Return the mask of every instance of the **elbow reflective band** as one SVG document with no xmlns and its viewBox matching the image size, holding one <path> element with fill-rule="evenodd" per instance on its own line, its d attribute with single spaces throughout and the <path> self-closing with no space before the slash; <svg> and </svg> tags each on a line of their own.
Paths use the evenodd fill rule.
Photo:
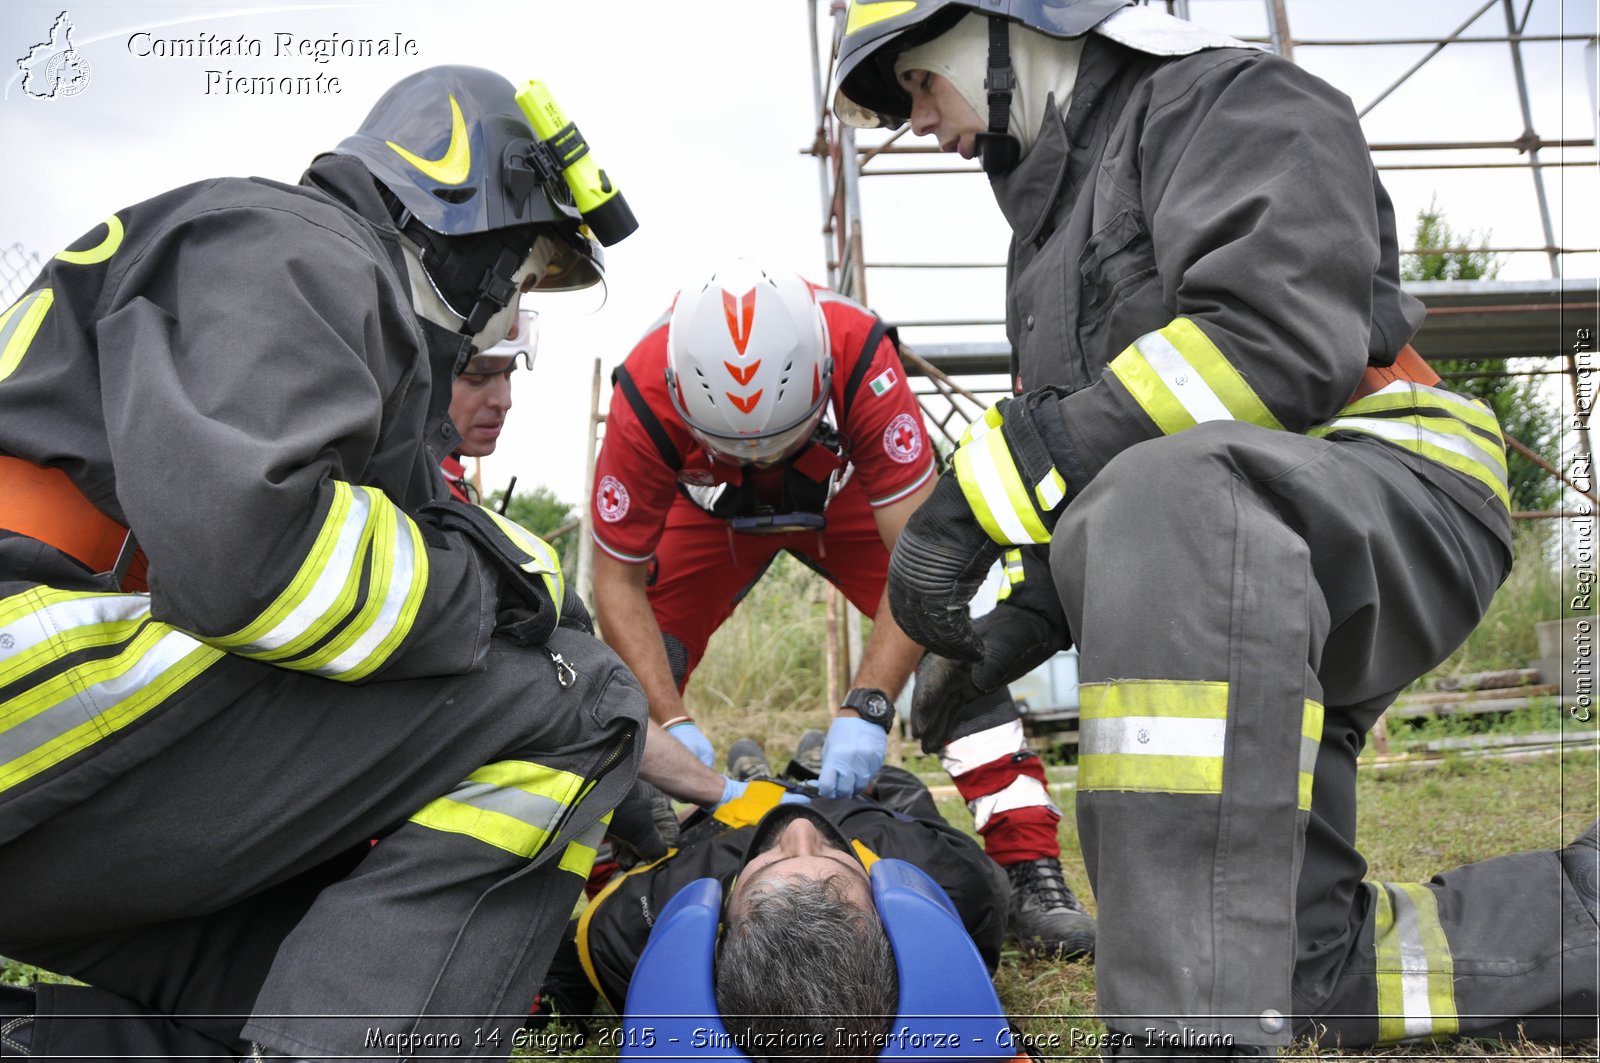
<svg viewBox="0 0 1600 1063">
<path fill-rule="evenodd" d="M 414 624 L 429 574 L 426 548 L 417 526 L 378 490 L 333 480 L 333 500 L 317 538 L 298 572 L 275 602 L 254 622 L 234 634 L 207 641 L 237 654 L 334 679 L 350 681 L 365 677 L 386 663 Z"/>
<path fill-rule="evenodd" d="M 1010 597 L 1014 586 L 1025 581 L 1025 572 L 1020 548 L 1004 552 L 1002 559 L 1002 580 L 997 596 L 997 601 L 1003 601 Z"/>
<path fill-rule="evenodd" d="M 540 577 L 550 596 L 558 618 L 564 597 L 565 586 L 558 553 L 549 543 L 487 507 L 478 507 L 490 516 L 507 540 L 528 559 L 517 561 L 518 567 L 528 574 Z"/>
<path fill-rule="evenodd" d="M 14 373 L 35 337 L 45 317 L 53 304 L 54 294 L 51 288 L 40 288 L 20 298 L 0 316 L 0 382 Z"/>
<path fill-rule="evenodd" d="M 1080 790 L 1123 790 L 1158 793 L 1221 794 L 1222 788 L 1229 686 L 1226 682 L 1141 680 L 1085 684 L 1080 689 L 1081 708 L 1078 782 Z M 1308 700 L 1303 703 L 1301 737 L 1298 758 L 1298 808 L 1309 811 L 1324 711 L 1322 704 Z"/>
<path fill-rule="evenodd" d="M 1235 368 L 1193 321 L 1179 317 L 1161 329 L 1145 334 L 1121 352 L 1109 365 L 1110 370 L 1166 436 L 1210 420 L 1238 420 L 1281 431 L 1282 426 Z"/>
<path fill-rule="evenodd" d="M 1373 892 L 1373 939 L 1379 1027 L 1378 1044 L 1389 1044 L 1417 1037 L 1454 1035 L 1459 1029 L 1459 1020 L 1453 993 L 1453 962 L 1433 892 L 1422 884 L 1369 882 L 1364 885 Z"/>
<path fill-rule="evenodd" d="M 13 693 L 0 703 L 0 793 L 31 779 L 134 722 L 223 657 L 224 653 L 151 618 L 148 596 L 64 591 L 38 586 L 0 600 L 0 687 Z"/>
<path fill-rule="evenodd" d="M 986 411 L 983 416 L 969 425 L 953 457 L 953 468 L 967 501 L 981 527 L 995 541 L 1004 545 L 1050 542 L 1051 533 L 1046 521 L 1066 498 L 1066 481 L 1052 463 L 1042 440 L 1027 420 L 1033 414 L 1017 399 L 1007 399 Z"/>
<path fill-rule="evenodd" d="M 1493 414 L 1481 403 L 1438 388 L 1400 380 L 1349 404 L 1331 422 L 1310 429 L 1307 434 L 1321 438 L 1336 432 L 1357 432 L 1381 438 L 1468 476 L 1484 486 L 1509 510 L 1508 474 L 1503 436 Z"/>
<path fill-rule="evenodd" d="M 449 794 L 431 801 L 411 817 L 411 822 L 435 830 L 468 836 L 484 844 L 531 859 L 554 837 L 572 807 L 576 806 L 590 787 L 582 776 L 532 762 L 511 760 L 489 764 L 472 773 Z"/>
</svg>

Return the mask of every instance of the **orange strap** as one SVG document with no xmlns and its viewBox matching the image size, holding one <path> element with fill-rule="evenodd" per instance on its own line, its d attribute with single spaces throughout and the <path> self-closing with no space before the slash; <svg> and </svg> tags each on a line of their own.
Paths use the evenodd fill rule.
<svg viewBox="0 0 1600 1063">
<path fill-rule="evenodd" d="M 1350 402 L 1365 397 L 1396 381 L 1406 381 L 1431 386 L 1439 385 L 1441 379 L 1414 349 L 1408 344 L 1402 348 L 1392 366 L 1382 368 L 1370 366 L 1365 370 L 1357 389 Z"/>
<path fill-rule="evenodd" d="M 0 527 L 46 543 L 98 573 L 111 572 L 129 535 L 128 529 L 97 509 L 62 470 L 38 466 L 21 459 L 0 455 Z M 124 580 L 124 589 L 146 591 L 146 558 L 137 550 Z"/>
</svg>

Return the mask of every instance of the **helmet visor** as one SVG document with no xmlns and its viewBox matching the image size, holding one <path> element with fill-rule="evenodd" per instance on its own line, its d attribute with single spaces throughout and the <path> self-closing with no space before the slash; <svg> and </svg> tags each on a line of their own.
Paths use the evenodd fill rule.
<svg viewBox="0 0 1600 1063">
<path fill-rule="evenodd" d="M 760 435 L 740 436 L 716 435 L 702 430 L 684 415 L 684 420 L 692 435 L 706 448 L 716 454 L 738 464 L 768 465 L 780 461 L 797 451 L 808 441 L 820 420 L 827 396 L 825 392 L 807 415 L 798 422 L 786 428 Z"/>
</svg>

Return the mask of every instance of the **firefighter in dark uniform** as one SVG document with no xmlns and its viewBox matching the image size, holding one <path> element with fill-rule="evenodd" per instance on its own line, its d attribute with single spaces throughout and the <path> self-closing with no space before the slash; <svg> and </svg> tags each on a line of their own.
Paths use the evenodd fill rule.
<svg viewBox="0 0 1600 1063">
<path fill-rule="evenodd" d="M 460 438 L 446 416 L 454 373 L 506 334 L 521 290 L 595 283 L 599 257 L 562 178 L 501 76 L 471 67 L 438 67 L 404 78 L 379 101 L 356 134 L 314 161 L 298 186 L 251 178 L 201 181 L 116 212 L 57 255 L 0 321 L 0 922 L 0 953 L 87 982 L 0 991 L 6 1050 L 70 1057 L 268 1055 L 389 1059 L 417 1054 L 504 1054 L 547 965 L 611 817 L 640 764 L 645 701 L 633 678 L 595 637 L 548 544 L 483 509 L 450 500 L 438 466 Z"/>
<path fill-rule="evenodd" d="M 1024 664 L 1031 631 L 1046 652 L 1076 638 L 1083 681 L 1077 816 L 1098 910 L 1097 1004 L 1132 1053 L 1264 1054 L 1307 1032 L 1350 1046 L 1452 1035 L 1594 1036 L 1597 970 L 1593 831 L 1570 847 L 1501 857 L 1415 884 L 1367 882 L 1355 841 L 1355 760 L 1367 731 L 1400 689 L 1450 654 L 1480 618 L 1510 565 L 1508 497 L 1502 433 L 1485 406 L 1447 391 L 1409 345 L 1423 308 L 1399 287 L 1394 217 L 1348 99 L 1289 62 L 1127 0 L 912 0 L 902 3 L 854 1 L 837 61 L 835 110 L 846 122 L 911 128 L 983 164 L 1012 233 L 1006 313 L 1018 392 L 974 423 L 930 499 L 905 526 L 890 563 L 890 607 L 908 635 L 956 662 L 920 688 L 1001 681 Z M 1056 593 L 1012 596 L 974 630 L 965 607 L 978 578 L 1007 544 L 1026 547 Z"/>
</svg>

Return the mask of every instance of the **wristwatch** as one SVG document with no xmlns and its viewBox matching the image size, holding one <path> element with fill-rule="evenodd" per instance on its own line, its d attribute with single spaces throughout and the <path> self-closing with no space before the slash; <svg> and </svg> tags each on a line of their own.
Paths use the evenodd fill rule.
<svg viewBox="0 0 1600 1063">
<path fill-rule="evenodd" d="M 892 702 L 884 691 L 874 688 L 854 688 L 844 697 L 842 707 L 854 710 L 863 719 L 879 725 L 887 732 L 891 730 L 895 717 L 895 710 Z"/>
</svg>

